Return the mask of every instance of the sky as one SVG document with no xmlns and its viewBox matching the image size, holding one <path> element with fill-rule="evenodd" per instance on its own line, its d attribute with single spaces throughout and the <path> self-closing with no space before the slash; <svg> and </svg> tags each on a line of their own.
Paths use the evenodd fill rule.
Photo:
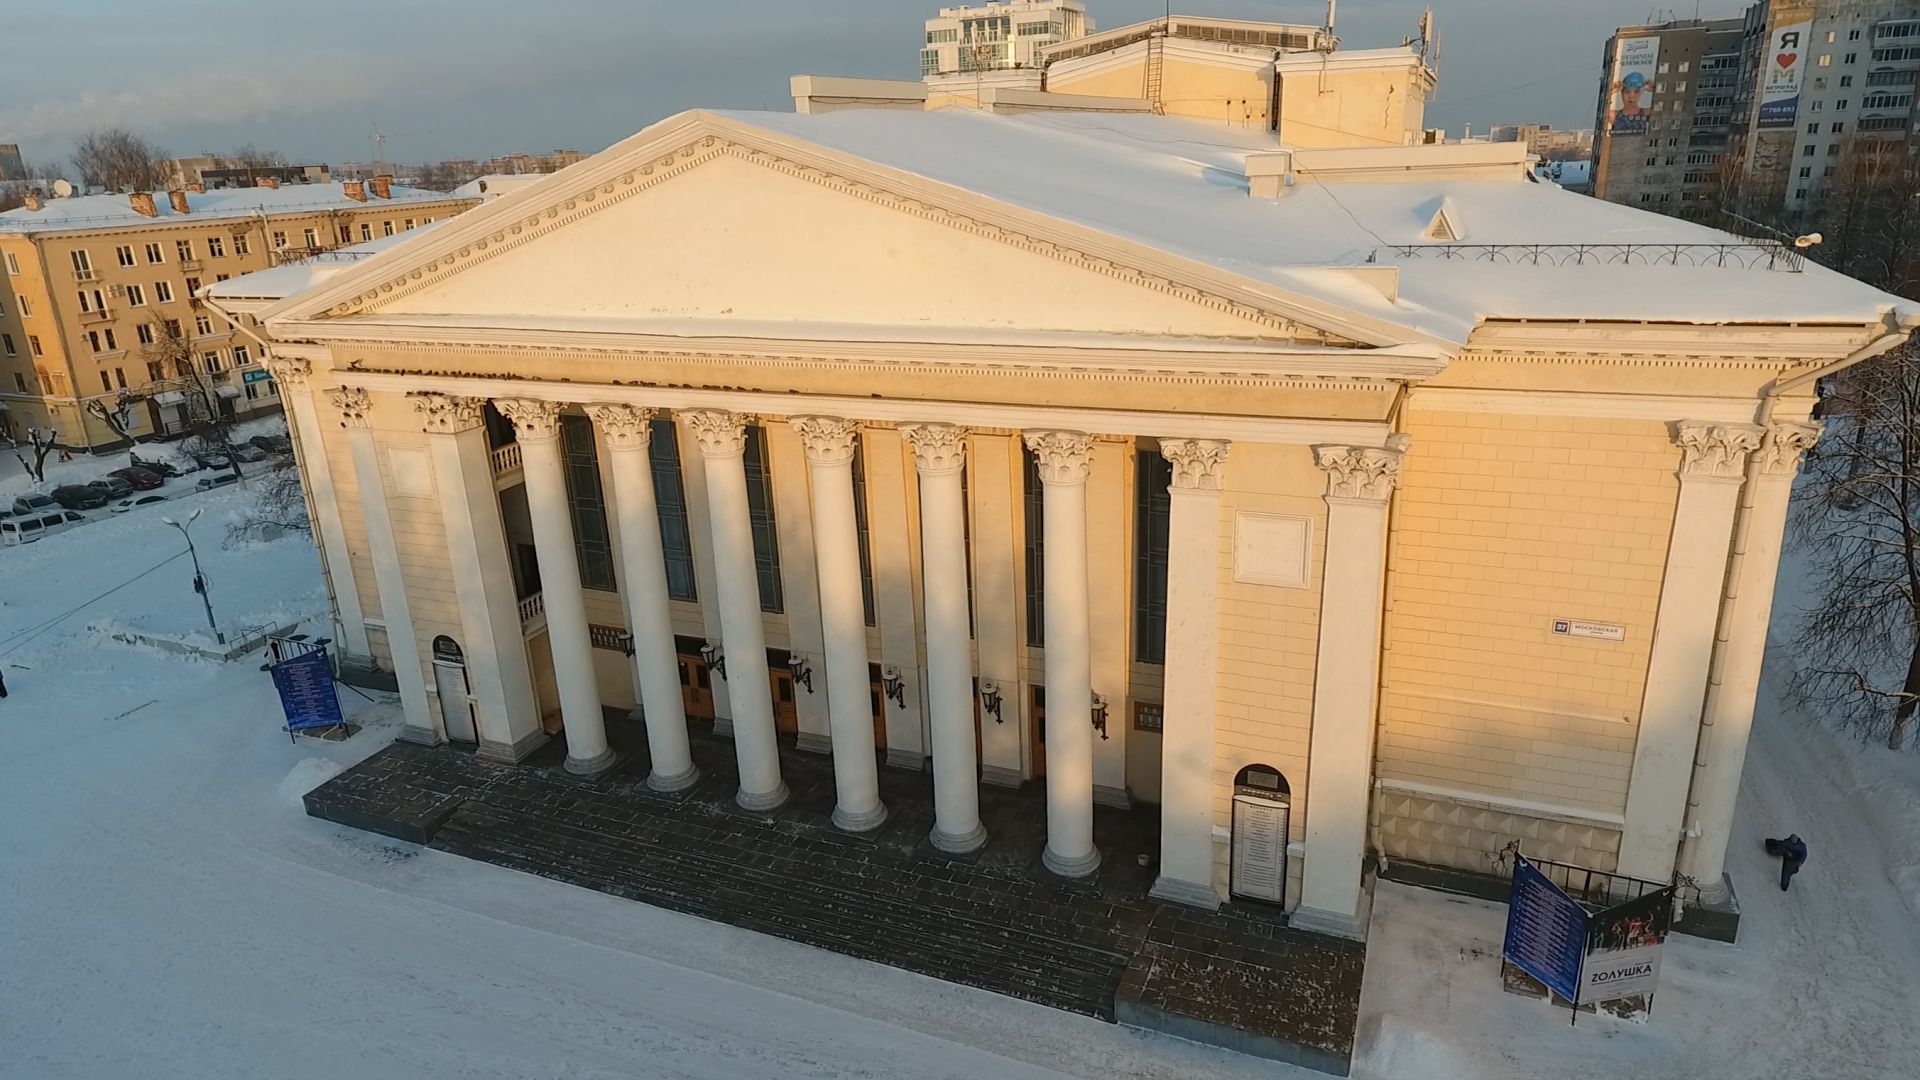
<svg viewBox="0 0 1920 1080">
<path fill-rule="evenodd" d="M 180 156 L 250 144 L 303 161 L 365 160 L 376 129 L 387 134 L 387 158 L 408 162 L 570 149 L 596 151 L 666 116 L 691 107 L 791 109 L 789 77 L 798 73 L 917 79 L 922 25 L 939 0 L 239 0 L 80 0 L 30 5 L 7 0 L 0 28 L 0 143 L 18 142 L 29 162 L 64 159 L 76 135 L 105 124 L 131 128 Z M 1607 0 L 1434 0 L 1441 48 L 1439 91 L 1428 112 L 1429 125 L 1482 130 L 1494 123 L 1545 122 L 1564 127 L 1591 127 L 1604 42 L 1614 26 L 1670 17 L 1666 10 Z M 1341 0 L 1336 27 L 1347 48 L 1391 47 L 1412 33 L 1425 0 Z M 1325 0 L 1178 0 L 1182 13 L 1316 23 L 1324 17 Z M 1087 0 L 1098 27 L 1112 28 L 1161 14 L 1164 0 Z M 1701 0 L 1703 17 L 1736 16 L 1739 0 Z"/>
</svg>

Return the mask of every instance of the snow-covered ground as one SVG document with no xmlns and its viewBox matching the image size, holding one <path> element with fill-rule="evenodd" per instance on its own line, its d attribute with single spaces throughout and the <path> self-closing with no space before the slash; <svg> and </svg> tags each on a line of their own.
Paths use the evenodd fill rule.
<svg viewBox="0 0 1920 1080">
<path fill-rule="evenodd" d="M 211 665 L 112 642 L 94 626 L 192 627 L 202 615 L 180 559 L 53 625 L 47 621 L 177 552 L 179 536 L 144 510 L 92 524 L 22 549 L 0 549 L 0 665 L 11 691 L 0 716 L 0 1078 L 327 1077 L 1262 1077 L 1316 1075 L 1054 1011 L 329 825 L 302 814 L 299 794 L 390 740 L 399 723 L 391 699 L 342 698 L 364 731 L 347 744 L 287 741 L 269 679 L 254 663 Z M 1747 913 L 1738 947 L 1675 938 L 1650 1023 L 1586 1017 L 1570 1029 L 1564 1011 L 1500 992 L 1496 979 L 1504 908 L 1386 884 L 1378 899 L 1356 1075 L 1380 1080 L 1434 1077 L 1910 1077 L 1920 1054 L 1911 989 L 1920 979 L 1912 888 L 1920 814 L 1913 761 L 1843 742 L 1768 703 L 1759 718 L 1731 868 Z M 304 537 L 226 550 L 220 523 L 247 495 L 232 490 L 189 498 L 208 509 L 195 530 L 223 623 L 325 608 L 314 556 Z M 1778 892 L 1759 838 L 1790 827 L 1809 839 L 1813 858 L 1789 895 Z"/>
</svg>

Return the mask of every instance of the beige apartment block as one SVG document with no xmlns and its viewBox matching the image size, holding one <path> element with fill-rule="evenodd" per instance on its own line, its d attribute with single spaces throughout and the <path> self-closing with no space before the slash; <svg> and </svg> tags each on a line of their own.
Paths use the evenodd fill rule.
<svg viewBox="0 0 1920 1080">
<path fill-rule="evenodd" d="M 130 436 L 163 436 L 186 428 L 209 399 L 237 418 L 281 409 L 281 397 L 261 359 L 262 346 L 200 301 L 199 290 L 230 278 L 315 257 L 338 248 L 404 233 L 471 208 L 476 200 L 394 186 L 386 176 L 363 182 L 286 184 L 267 177 L 251 187 L 205 190 L 202 184 L 175 191 L 31 199 L 26 206 L 0 214 L 0 420 L 19 436 L 29 427 L 50 430 L 69 447 L 107 448 L 123 440 L 87 408 L 90 401 L 125 406 Z M 182 372 L 152 350 L 171 335 L 185 341 L 194 369 Z"/>
<path fill-rule="evenodd" d="M 347 654 L 394 673 L 411 738 L 513 762 L 555 737 L 578 773 L 607 767 L 606 709 L 639 706 L 659 789 L 689 783 L 688 717 L 732 737 L 745 806 L 770 813 L 783 802 L 778 740 L 833 757 L 841 827 L 857 833 L 883 818 L 876 768 L 932 772 L 936 846 L 963 852 L 984 842 L 978 785 L 1035 783 L 1046 791 L 1046 868 L 1077 877 L 1100 863 L 1095 803 L 1157 803 L 1162 828 L 1156 895 L 1186 903 L 1280 902 L 1309 929 L 1360 936 L 1380 860 L 1484 872 L 1503 848 L 1659 881 L 1684 874 L 1718 897 L 1774 572 L 1771 558 L 1744 559 L 1735 591 L 1723 590 L 1732 550 L 1778 551 L 1786 485 L 1815 437 L 1813 379 L 1906 341 L 1920 310 L 1774 249 L 1529 181 L 1524 143 L 1294 148 L 1268 132 L 1173 116 L 851 109 L 821 114 L 686 112 L 541 183 L 505 194 L 393 251 L 316 280 L 224 283 L 212 295 L 259 318 L 294 422 Z M 1284 817 L 1246 817 L 1247 790 Z M 1636 258 L 1579 259 L 1591 244 Z"/>
</svg>

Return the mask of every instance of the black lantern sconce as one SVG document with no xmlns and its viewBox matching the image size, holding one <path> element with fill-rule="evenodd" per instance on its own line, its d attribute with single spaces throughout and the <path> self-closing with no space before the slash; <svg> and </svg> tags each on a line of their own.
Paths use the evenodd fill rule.
<svg viewBox="0 0 1920 1080">
<path fill-rule="evenodd" d="M 1104 742 L 1109 739 L 1108 728 L 1108 702 L 1103 696 L 1095 693 L 1092 700 L 1091 719 L 1093 728 L 1099 732 L 1101 738 Z"/>
<path fill-rule="evenodd" d="M 1002 695 L 998 684 L 992 681 L 983 681 L 980 685 L 980 694 L 982 710 L 986 713 L 991 715 L 996 724 L 1004 723 L 1002 712 Z"/>
<path fill-rule="evenodd" d="M 701 662 L 721 679 L 726 679 L 725 658 L 720 647 L 712 642 L 706 642 L 701 645 L 700 654 Z"/>
<path fill-rule="evenodd" d="M 809 694 L 813 693 L 812 680 L 813 671 L 805 654 L 796 652 L 789 655 L 788 666 L 794 682 L 803 687 Z"/>
<path fill-rule="evenodd" d="M 897 707 L 904 708 L 904 698 L 905 684 L 897 667 L 887 667 L 883 675 L 883 689 L 886 697 L 892 700 Z"/>
</svg>

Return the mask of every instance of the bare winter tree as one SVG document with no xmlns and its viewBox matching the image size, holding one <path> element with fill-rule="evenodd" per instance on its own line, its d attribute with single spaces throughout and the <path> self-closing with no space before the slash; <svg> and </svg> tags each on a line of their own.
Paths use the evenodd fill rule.
<svg viewBox="0 0 1920 1080">
<path fill-rule="evenodd" d="M 250 505 L 233 518 L 228 527 L 229 540 L 268 539 L 286 531 L 311 532 L 311 523 L 299 472 L 291 454 L 270 454 L 253 483 L 254 495 Z"/>
<path fill-rule="evenodd" d="M 102 397 L 89 399 L 84 404 L 85 412 L 104 423 L 119 439 L 129 444 L 130 465 L 137 463 L 137 453 L 133 448 L 136 442 L 131 430 L 134 415 L 133 411 L 139 399 L 123 389 L 113 398 Z"/>
<path fill-rule="evenodd" d="M 258 150 L 253 143 L 249 142 L 232 150 L 228 156 L 240 167 L 259 168 L 282 166 L 287 163 L 284 155 L 276 150 Z"/>
<path fill-rule="evenodd" d="M 1791 524 L 1808 560 L 1807 573 L 1812 592 L 1793 646 L 1801 665 L 1789 688 L 1796 700 L 1899 750 L 1905 743 L 1920 705 L 1920 347 L 1910 344 L 1851 369 L 1835 380 L 1821 406 L 1827 429 L 1821 442 L 1806 457 Z"/>
<path fill-rule="evenodd" d="M 142 349 L 143 358 L 150 363 L 158 363 L 163 371 L 172 373 L 174 384 L 189 397 L 192 434 L 185 447 L 194 457 L 224 461 L 237 478 L 243 475 L 232 442 L 233 418 L 223 403 L 209 374 L 199 366 L 192 341 L 179 323 L 156 314 L 149 317 L 153 342 Z"/>
<path fill-rule="evenodd" d="M 0 435 L 36 484 L 45 482 L 45 460 L 54 453 L 68 449 L 58 439 L 55 433 L 47 429 L 27 427 L 24 443 L 9 433 L 0 430 Z"/>
<path fill-rule="evenodd" d="M 113 191 L 151 191 L 162 185 L 164 173 L 161 163 L 167 155 L 163 150 L 143 137 L 121 128 L 103 128 L 87 133 L 76 145 L 71 155 L 71 162 L 85 185 L 98 185 Z"/>
</svg>

